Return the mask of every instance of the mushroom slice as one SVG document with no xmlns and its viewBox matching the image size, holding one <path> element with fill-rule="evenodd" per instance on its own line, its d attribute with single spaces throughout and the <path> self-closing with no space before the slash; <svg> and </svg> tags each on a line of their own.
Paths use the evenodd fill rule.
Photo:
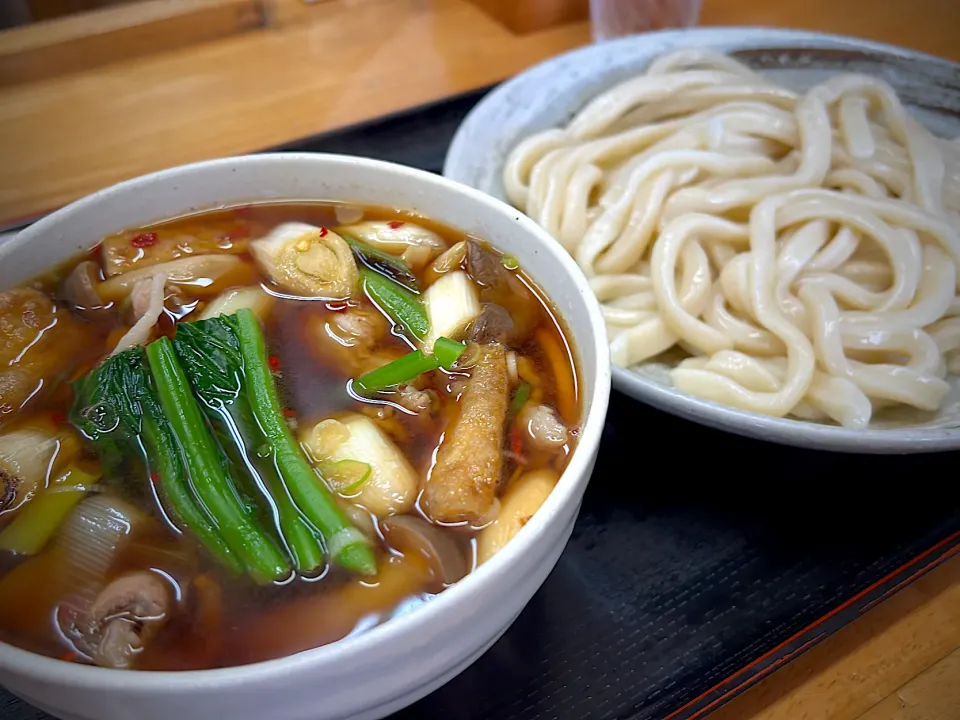
<svg viewBox="0 0 960 720">
<path fill-rule="evenodd" d="M 413 222 L 412 221 L 369 221 L 357 223 L 339 228 L 344 234 L 354 237 L 372 246 L 391 254 L 398 255 L 412 268 L 417 271 L 446 249 L 446 244 L 438 234 Z"/>
<path fill-rule="evenodd" d="M 93 320 L 101 317 L 110 310 L 110 304 L 102 299 L 97 289 L 100 282 L 99 267 L 95 262 L 88 260 L 78 264 L 64 280 L 60 289 L 60 294 L 76 313 L 82 317 Z"/>
<path fill-rule="evenodd" d="M 302 223 L 285 223 L 276 227 L 266 236 L 251 243 L 250 251 L 259 266 L 281 289 L 297 295 L 330 299 L 346 299 L 355 294 L 359 286 L 359 273 L 351 249 L 341 236 L 331 230 Z"/>
<path fill-rule="evenodd" d="M 166 584 L 151 572 L 141 571 L 121 576 L 110 583 L 101 591 L 89 609 L 89 633 L 87 637 L 93 659 L 98 665 L 114 668 L 130 668 L 145 646 L 169 618 L 172 607 L 171 597 Z"/>
<path fill-rule="evenodd" d="M 465 556 L 452 537 L 443 531 L 421 519 L 410 515 L 396 515 L 383 520 L 381 526 L 385 537 L 391 546 L 404 553 L 414 552 L 426 559 L 436 574 L 438 580 L 446 586 L 459 581 L 467 574 L 468 568 Z"/>
<path fill-rule="evenodd" d="M 468 339 L 475 343 L 486 344 L 498 342 L 509 345 L 513 340 L 516 333 L 516 327 L 508 311 L 503 307 L 495 303 L 483 303 L 480 313 L 474 321 L 467 335 Z"/>
</svg>

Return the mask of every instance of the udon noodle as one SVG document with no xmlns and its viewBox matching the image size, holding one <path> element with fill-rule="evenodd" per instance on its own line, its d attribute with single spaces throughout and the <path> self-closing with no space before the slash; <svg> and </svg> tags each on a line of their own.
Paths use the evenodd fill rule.
<svg viewBox="0 0 960 720">
<path fill-rule="evenodd" d="M 947 373 L 960 373 L 960 142 L 936 138 L 907 113 L 892 87 L 877 78 L 851 74 L 835 76 L 804 94 L 794 93 L 728 57 L 706 50 L 680 50 L 654 60 L 645 72 L 595 97 L 565 126 L 525 138 L 510 154 L 503 178 L 509 199 L 544 227 L 576 258 L 602 304 L 614 363 L 625 368 L 650 360 L 676 346 L 690 355 L 670 370 L 674 386 L 693 395 L 762 414 L 835 422 L 850 428 L 866 428 L 876 410 L 892 404 L 937 411 L 948 393 Z"/>
</svg>

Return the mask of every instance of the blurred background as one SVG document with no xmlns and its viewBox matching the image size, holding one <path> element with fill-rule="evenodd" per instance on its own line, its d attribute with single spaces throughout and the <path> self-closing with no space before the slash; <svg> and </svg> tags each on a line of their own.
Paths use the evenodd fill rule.
<svg viewBox="0 0 960 720">
<path fill-rule="evenodd" d="M 143 0 L 6 0 L 0 7 L 0 21 L 3 27 L 12 27 L 38 21 L 60 17 L 71 14 L 111 6 L 139 2 Z"/>
</svg>

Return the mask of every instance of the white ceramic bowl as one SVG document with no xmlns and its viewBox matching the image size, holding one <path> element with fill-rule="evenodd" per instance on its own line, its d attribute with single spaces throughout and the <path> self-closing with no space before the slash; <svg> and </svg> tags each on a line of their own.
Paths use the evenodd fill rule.
<svg viewBox="0 0 960 720">
<path fill-rule="evenodd" d="M 535 516 L 498 555 L 426 605 L 359 636 L 282 659 L 227 669 L 186 672 L 116 671 L 61 662 L 0 643 L 0 680 L 8 689 L 38 707 L 66 720 L 170 720 L 174 718 L 229 718 L 233 720 L 311 720 L 380 718 L 414 701 L 445 683 L 479 657 L 509 626 L 552 570 L 571 532 L 595 460 L 608 403 L 610 374 L 603 322 L 590 289 L 574 262 L 535 224 L 520 213 L 482 193 L 435 175 L 397 165 L 343 156 L 308 154 L 272 154 L 217 160 L 171 169 L 116 185 L 51 214 L 0 247 L 0 288 L 6 289 L 94 245 L 104 234 L 218 205 L 280 199 L 340 200 L 410 209 L 486 239 L 501 250 L 515 255 L 565 318 L 577 352 L 584 417 L 579 443 L 555 490 Z"/>
<path fill-rule="evenodd" d="M 564 124 L 594 95 L 643 70 L 657 55 L 682 47 L 706 47 L 731 54 L 798 92 L 841 72 L 858 72 L 881 77 L 892 85 L 915 116 L 937 134 L 948 138 L 960 135 L 960 65 L 909 50 L 848 37 L 793 30 L 724 27 L 647 33 L 582 48 L 550 59 L 509 80 L 487 95 L 469 114 L 456 133 L 445 161 L 444 175 L 505 200 L 502 173 L 509 150 L 530 134 Z M 960 448 L 960 379 L 952 378 L 952 390 L 940 412 L 932 414 L 902 412 L 861 431 L 786 418 L 775 418 L 747 412 L 682 393 L 671 385 L 666 365 L 647 363 L 630 368 L 613 368 L 613 386 L 635 398 L 663 410 L 709 426 L 765 440 L 811 448 L 868 453 L 927 452 Z"/>
</svg>

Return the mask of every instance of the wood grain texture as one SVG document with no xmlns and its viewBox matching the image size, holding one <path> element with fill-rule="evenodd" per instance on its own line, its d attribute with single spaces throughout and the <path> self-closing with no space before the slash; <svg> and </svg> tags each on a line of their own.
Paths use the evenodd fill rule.
<svg viewBox="0 0 960 720">
<path fill-rule="evenodd" d="M 960 715 L 960 648 L 958 648 L 859 717 L 858 720 L 956 720 Z"/>
<path fill-rule="evenodd" d="M 294 23 L 208 43 L 180 52 L 162 53 L 51 80 L 0 89 L 0 154 L 5 168 L 0 177 L 0 219 L 23 217 L 49 210 L 119 180 L 177 164 L 260 149 L 497 82 L 541 60 L 590 40 L 587 23 L 566 25 L 525 36 L 516 36 L 464 0 L 340 0 L 316 5 L 308 23 Z"/>
<path fill-rule="evenodd" d="M 960 2 L 952 0 L 704 0 L 700 25 L 776 26 L 843 34 L 890 43 L 960 61 Z"/>
<path fill-rule="evenodd" d="M 13 2 L 21 2 L 28 6 L 33 20 L 43 20 L 105 7 L 127 3 L 140 2 L 145 0 L 13 0 Z"/>
<path fill-rule="evenodd" d="M 260 0 L 145 0 L 140 2 L 75 14 L 0 32 L 0 84 L 28 83 L 86 70 L 159 52 L 181 49 L 204 42 L 246 31 L 264 25 L 264 16 Z"/>
<path fill-rule="evenodd" d="M 947 656 L 956 655 L 960 642 L 960 556 L 954 557 L 871 610 L 764 681 L 709 716 L 711 720 L 960 720 L 960 703 L 950 704 L 950 698 L 957 698 L 960 685 L 960 662 L 952 661 L 936 668 Z"/>
<path fill-rule="evenodd" d="M 527 0 L 523 3 L 512 0 L 469 0 L 512 31 L 518 33 L 526 33 L 544 29 L 560 24 L 586 20 L 589 16 L 589 0 Z"/>
<path fill-rule="evenodd" d="M 258 150 L 495 83 L 548 57 L 590 41 L 588 22 L 572 23 L 524 35 L 514 33 L 466 0 L 328 0 L 305 6 L 300 0 L 267 0 L 268 28 L 168 52 L 161 52 L 55 78 L 0 89 L 0 222 L 35 216 L 117 181 L 176 164 Z M 796 0 L 772 3 L 755 0 L 705 0 L 702 20 L 707 24 L 754 24 L 805 27 L 858 34 L 960 59 L 955 29 L 960 26 L 960 3 L 925 0 Z"/>
</svg>

